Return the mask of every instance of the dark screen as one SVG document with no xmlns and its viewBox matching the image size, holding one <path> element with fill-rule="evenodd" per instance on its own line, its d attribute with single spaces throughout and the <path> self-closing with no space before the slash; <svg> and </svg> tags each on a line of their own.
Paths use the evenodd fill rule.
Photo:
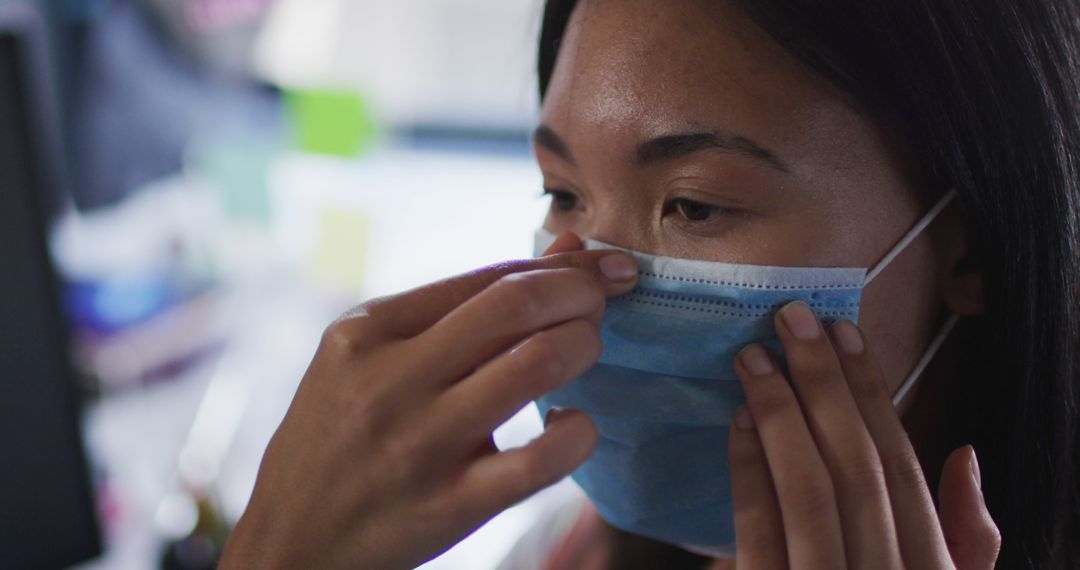
<svg viewBox="0 0 1080 570">
<path fill-rule="evenodd" d="M 95 555 L 99 549 L 93 504 L 78 426 L 76 396 L 63 321 L 59 308 L 56 285 L 45 243 L 43 197 L 54 189 L 45 188 L 45 161 L 38 151 L 44 135 L 35 130 L 36 101 L 23 74 L 29 70 L 23 44 L 0 28 L 0 568 L 61 568 Z"/>
</svg>

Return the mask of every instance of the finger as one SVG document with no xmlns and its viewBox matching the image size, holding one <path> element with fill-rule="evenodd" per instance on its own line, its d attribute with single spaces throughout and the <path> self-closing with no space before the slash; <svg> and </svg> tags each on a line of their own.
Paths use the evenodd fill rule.
<svg viewBox="0 0 1080 570">
<path fill-rule="evenodd" d="M 848 563 L 853 567 L 900 568 L 902 563 L 883 467 L 872 439 L 856 405 L 836 352 L 817 317 L 805 303 L 797 302 L 784 307 L 776 316 L 776 329 L 784 347 L 793 385 L 815 441 L 827 465 L 836 494 Z"/>
<path fill-rule="evenodd" d="M 981 476 L 974 450 L 970 445 L 953 452 L 946 461 L 942 473 L 939 491 L 940 517 L 946 542 L 953 561 L 958 570 L 993 570 L 1001 548 L 1001 535 L 986 506 L 981 489 Z"/>
<path fill-rule="evenodd" d="M 564 232 L 558 236 L 554 242 L 548 247 L 543 254 L 545 256 L 582 250 L 584 246 L 580 238 L 575 234 L 571 232 Z"/>
<path fill-rule="evenodd" d="M 729 448 L 729 459 L 736 530 L 736 568 L 787 569 L 787 558 L 783 523 L 780 510 L 765 454 L 755 430 L 752 415 L 747 407 L 742 407 L 737 413 L 730 429 Z"/>
<path fill-rule="evenodd" d="M 386 335 L 409 339 L 429 328 L 454 309 L 507 275 L 524 272 L 547 269 L 575 268 L 592 275 L 601 286 L 606 296 L 612 297 L 626 293 L 636 284 L 637 276 L 636 263 L 631 256 L 619 252 L 597 250 L 572 252 L 534 259 L 504 262 L 431 284 L 403 293 L 370 301 L 350 311 L 342 318 L 363 317 L 374 320 Z"/>
<path fill-rule="evenodd" d="M 503 278 L 453 311 L 425 332 L 406 343 L 415 364 L 413 373 L 430 379 L 438 385 L 448 385 L 457 381 L 488 361 L 539 331 L 573 320 L 586 319 L 599 328 L 605 304 L 603 292 L 590 275 L 575 269 L 554 269 L 511 274 Z"/>
<path fill-rule="evenodd" d="M 450 388 L 432 411 L 434 429 L 455 429 L 460 432 L 462 441 L 472 441 L 490 435 L 491 431 L 507 420 L 528 403 L 578 377 L 596 363 L 601 354 L 601 344 L 597 329 L 590 323 L 583 320 L 574 320 L 533 335 L 518 346 L 488 363 L 464 380 Z"/>
<path fill-rule="evenodd" d="M 598 440 L 598 434 L 591 420 L 582 412 L 566 410 L 553 410 L 549 415 L 545 433 L 526 446 L 482 458 L 466 469 L 459 482 L 456 502 L 472 512 L 474 516 L 484 520 L 565 477 L 584 462 L 591 454 Z"/>
<path fill-rule="evenodd" d="M 761 346 L 751 345 L 739 353 L 734 368 L 740 380 L 766 456 L 779 501 L 789 559 L 809 568 L 845 568 L 846 564 L 841 524 L 832 482 L 824 462 L 818 451 L 794 394 L 773 360 Z"/>
<path fill-rule="evenodd" d="M 841 364 L 851 392 L 882 463 L 903 561 L 908 568 L 939 568 L 948 566 L 950 561 L 934 504 L 928 489 L 921 466 L 894 407 L 881 370 L 875 355 L 859 329 L 849 321 L 841 320 L 832 327 L 830 333 L 838 350 L 842 355 Z"/>
</svg>

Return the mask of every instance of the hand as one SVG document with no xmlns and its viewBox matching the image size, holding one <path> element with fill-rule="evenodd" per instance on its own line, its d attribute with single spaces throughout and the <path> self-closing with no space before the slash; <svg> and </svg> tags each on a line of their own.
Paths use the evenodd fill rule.
<svg viewBox="0 0 1080 570">
<path fill-rule="evenodd" d="M 266 450 L 251 501 L 226 547 L 221 568 L 412 568 L 440 554 L 503 509 L 566 476 L 589 456 L 598 438 L 593 424 L 580 412 L 552 413 L 544 434 L 525 447 L 500 453 L 492 442 L 492 431 L 529 402 L 581 375 L 598 360 L 601 350 L 598 331 L 606 298 L 628 292 L 637 282 L 633 258 L 617 252 L 576 251 L 538 259 L 498 265 L 358 307 L 329 327 L 287 414 Z M 548 251 L 580 250 L 579 240 L 568 233 Z"/>
<path fill-rule="evenodd" d="M 836 323 L 827 334 L 806 304 L 794 303 L 781 310 L 774 321 L 786 353 L 792 379 L 788 382 L 766 350 L 755 344 L 741 351 L 734 364 L 746 394 L 748 406 L 737 413 L 731 432 L 729 452 L 735 510 L 737 567 L 759 569 L 790 568 L 961 569 L 993 569 L 1000 547 L 1000 535 L 983 502 L 977 461 L 970 446 L 956 451 L 945 461 L 940 488 L 941 516 L 936 511 L 920 465 L 892 403 L 876 359 L 858 328 L 847 320 Z"/>
</svg>

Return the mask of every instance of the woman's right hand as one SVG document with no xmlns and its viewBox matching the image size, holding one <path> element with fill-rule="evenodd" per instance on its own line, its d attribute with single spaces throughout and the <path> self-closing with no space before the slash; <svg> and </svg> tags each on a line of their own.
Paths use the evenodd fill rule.
<svg viewBox="0 0 1080 570">
<path fill-rule="evenodd" d="M 567 475 L 589 456 L 598 438 L 591 422 L 580 412 L 556 412 L 547 417 L 545 433 L 525 447 L 501 452 L 493 444 L 492 431 L 530 401 L 576 378 L 595 363 L 601 352 L 598 330 L 606 298 L 626 293 L 635 286 L 637 274 L 632 258 L 616 252 L 576 251 L 538 259 L 497 265 L 396 296 L 362 304 L 329 327 L 288 412 L 267 448 L 250 503 L 229 540 L 221 567 L 227 570 L 246 568 L 412 568 L 440 554 L 499 512 Z M 581 248 L 577 238 L 567 233 L 548 252 L 567 252 Z"/>
</svg>

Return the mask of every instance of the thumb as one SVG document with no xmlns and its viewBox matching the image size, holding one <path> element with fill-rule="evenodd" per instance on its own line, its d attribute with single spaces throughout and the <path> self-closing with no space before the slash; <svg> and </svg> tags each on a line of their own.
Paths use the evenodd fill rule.
<svg viewBox="0 0 1080 570">
<path fill-rule="evenodd" d="M 1001 547 L 1001 535 L 986 507 L 981 488 L 981 474 L 974 449 L 970 445 L 954 451 L 948 458 L 943 468 L 939 488 L 940 517 L 943 531 L 952 559 L 958 570 L 993 570 Z"/>
</svg>

